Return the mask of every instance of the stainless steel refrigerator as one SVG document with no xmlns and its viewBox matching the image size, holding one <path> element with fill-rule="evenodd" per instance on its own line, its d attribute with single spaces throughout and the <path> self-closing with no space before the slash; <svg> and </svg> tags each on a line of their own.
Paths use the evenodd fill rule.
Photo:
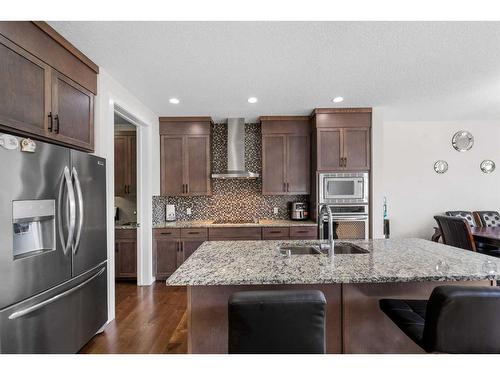
<svg viewBox="0 0 500 375">
<path fill-rule="evenodd" d="M 101 329 L 107 320 L 106 184 L 106 165 L 104 159 L 63 147 L 37 141 L 33 144 L 21 138 L 0 133 L 0 353 L 75 353 Z"/>
</svg>

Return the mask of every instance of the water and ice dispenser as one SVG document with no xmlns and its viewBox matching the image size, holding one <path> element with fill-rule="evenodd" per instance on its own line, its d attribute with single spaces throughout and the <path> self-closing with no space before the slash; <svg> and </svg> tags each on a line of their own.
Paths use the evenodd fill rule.
<svg viewBox="0 0 500 375">
<path fill-rule="evenodd" d="M 12 202 L 13 217 L 13 258 L 17 259 L 37 254 L 48 251 L 55 250 L 56 242 L 55 200 L 22 200 Z"/>
</svg>

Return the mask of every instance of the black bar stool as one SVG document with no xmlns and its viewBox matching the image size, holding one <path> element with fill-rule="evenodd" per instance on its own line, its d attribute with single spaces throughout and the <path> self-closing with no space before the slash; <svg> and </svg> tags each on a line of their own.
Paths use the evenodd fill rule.
<svg viewBox="0 0 500 375">
<path fill-rule="evenodd" d="M 384 299 L 380 300 L 380 308 L 404 333 L 427 352 L 458 353 L 500 353 L 500 289 L 495 287 L 445 286 L 439 286 L 434 289 L 429 300 L 410 300 Z"/>
<path fill-rule="evenodd" d="M 233 354 L 304 354 L 325 353 L 325 325 L 326 299 L 322 292 L 317 290 L 295 291 L 251 291 L 234 293 L 229 300 L 229 322 L 228 353 Z"/>
</svg>

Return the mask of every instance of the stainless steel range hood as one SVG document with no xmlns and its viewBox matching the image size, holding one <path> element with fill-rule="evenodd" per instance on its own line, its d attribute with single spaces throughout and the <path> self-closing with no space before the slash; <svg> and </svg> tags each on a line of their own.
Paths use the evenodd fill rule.
<svg viewBox="0 0 500 375">
<path fill-rule="evenodd" d="M 247 179 L 260 177 L 258 173 L 247 171 L 245 167 L 245 118 L 229 118 L 227 122 L 227 170 L 221 173 L 213 173 L 212 178 L 222 179 L 231 178 L 243 178 Z"/>
</svg>

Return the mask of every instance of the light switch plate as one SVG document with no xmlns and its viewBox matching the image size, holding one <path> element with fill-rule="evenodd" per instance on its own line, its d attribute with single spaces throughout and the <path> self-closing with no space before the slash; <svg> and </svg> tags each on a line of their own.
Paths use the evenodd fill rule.
<svg viewBox="0 0 500 375">
<path fill-rule="evenodd" d="M 273 209 L 273 213 L 276 214 L 280 213 L 279 212 L 279 211 L 278 207 L 274 207 Z"/>
<path fill-rule="evenodd" d="M 187 208 L 186 210 L 186 214 L 188 215 L 191 215 L 192 213 L 191 208 Z"/>
</svg>

